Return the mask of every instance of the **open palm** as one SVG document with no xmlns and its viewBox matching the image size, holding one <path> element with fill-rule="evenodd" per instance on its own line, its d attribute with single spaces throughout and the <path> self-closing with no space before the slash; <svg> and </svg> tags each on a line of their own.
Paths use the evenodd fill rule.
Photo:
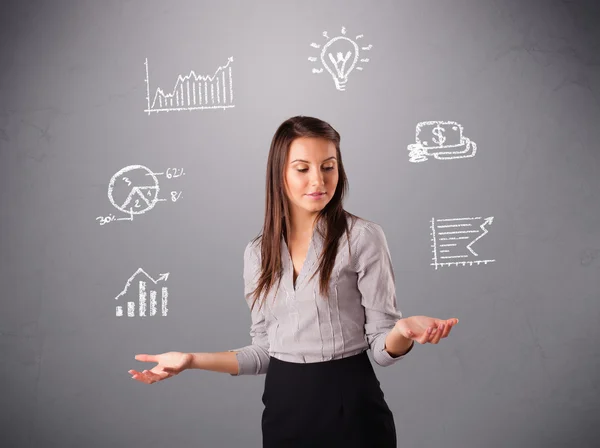
<svg viewBox="0 0 600 448">
<path fill-rule="evenodd" d="M 439 319 L 426 316 L 411 316 L 397 321 L 394 328 L 398 331 L 405 337 L 409 339 L 414 340 L 422 344 L 429 343 L 437 344 L 443 338 L 447 337 L 453 326 L 457 324 L 459 320 L 457 318 L 445 319 Z"/>
<path fill-rule="evenodd" d="M 149 384 L 169 378 L 176 375 L 189 367 L 192 357 L 190 353 L 174 352 L 169 352 L 155 355 L 141 354 L 135 356 L 136 360 L 144 362 L 157 362 L 156 366 L 149 370 L 144 370 L 140 372 L 133 369 L 128 371 L 132 376 L 132 378 L 144 383 Z"/>
</svg>

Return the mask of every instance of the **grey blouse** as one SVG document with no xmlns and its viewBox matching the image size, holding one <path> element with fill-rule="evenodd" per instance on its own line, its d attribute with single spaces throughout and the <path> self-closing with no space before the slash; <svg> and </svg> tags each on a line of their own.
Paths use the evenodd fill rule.
<svg viewBox="0 0 600 448">
<path fill-rule="evenodd" d="M 252 344 L 228 351 L 236 352 L 240 372 L 231 376 L 266 374 L 271 356 L 287 362 L 307 363 L 331 360 L 352 356 L 370 348 L 375 362 L 381 366 L 388 366 L 402 359 L 404 355 L 393 357 L 384 349 L 386 337 L 402 314 L 396 308 L 395 280 L 390 252 L 381 225 L 359 218 L 350 232 L 350 241 L 345 234 L 340 238 L 337 255 L 329 284 L 329 298 L 324 298 L 319 291 L 319 274 L 308 280 L 318 267 L 318 257 L 325 241 L 316 228 L 313 233 L 304 263 L 294 285 L 293 278 L 293 265 L 287 245 L 282 237 L 281 252 L 283 275 L 277 292 L 277 281 L 259 311 L 260 297 L 251 313 L 250 335 Z M 251 241 L 245 248 L 243 273 L 245 294 L 250 293 L 256 285 L 260 268 L 260 238 L 253 245 Z M 350 242 L 353 258 L 349 259 L 348 247 Z M 247 303 L 250 308 L 253 299 L 248 297 Z M 348 217 L 349 228 L 353 227 Z"/>
</svg>

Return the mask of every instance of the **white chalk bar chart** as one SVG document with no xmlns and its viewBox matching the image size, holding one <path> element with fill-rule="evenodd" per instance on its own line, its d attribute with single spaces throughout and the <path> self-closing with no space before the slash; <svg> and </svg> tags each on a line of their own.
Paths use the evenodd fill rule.
<svg viewBox="0 0 600 448">
<path fill-rule="evenodd" d="M 233 108 L 233 91 L 232 68 L 233 57 L 229 57 L 226 64 L 217 68 L 213 75 L 197 75 L 193 70 L 184 76 L 179 74 L 171 91 L 167 94 L 161 87 L 157 88 L 151 100 L 150 93 L 150 88 L 148 58 L 145 59 L 146 77 L 146 92 L 147 106 L 145 110 L 149 115 L 153 112 L 162 112 L 210 109 L 222 109 Z"/>
<path fill-rule="evenodd" d="M 164 282 L 168 279 L 169 273 L 162 274 L 155 280 L 147 274 L 144 270 L 140 268 L 130 277 L 121 293 L 114 298 L 119 300 L 128 293 L 130 287 L 134 282 L 138 285 L 137 296 L 137 301 L 129 301 L 126 303 L 127 317 L 135 317 L 137 309 L 139 317 L 154 316 L 158 313 L 158 306 L 157 289 L 148 290 L 148 280 L 151 281 L 150 285 L 156 285 L 160 290 L 160 299 L 161 315 L 166 317 L 168 310 L 168 288 L 158 282 Z M 121 318 L 124 314 L 123 305 L 116 305 L 116 316 Z"/>
</svg>

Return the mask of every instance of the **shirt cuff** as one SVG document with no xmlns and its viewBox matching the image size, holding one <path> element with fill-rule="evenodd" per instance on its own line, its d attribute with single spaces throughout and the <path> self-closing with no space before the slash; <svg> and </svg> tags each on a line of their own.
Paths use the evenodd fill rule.
<svg viewBox="0 0 600 448">
<path fill-rule="evenodd" d="M 242 366 L 240 361 L 239 352 L 242 349 L 240 348 L 236 349 L 231 349 L 226 351 L 231 352 L 235 352 L 237 361 L 238 361 L 238 373 L 230 373 L 230 376 L 239 376 L 242 372 Z"/>
<path fill-rule="evenodd" d="M 384 366 L 389 366 L 404 358 L 414 347 L 414 340 L 411 341 L 411 344 L 408 349 L 404 354 L 397 356 L 393 356 L 385 349 L 385 338 L 382 338 L 384 341 L 381 345 L 381 348 L 377 350 L 377 353 L 374 353 L 374 357 L 379 365 Z"/>
</svg>

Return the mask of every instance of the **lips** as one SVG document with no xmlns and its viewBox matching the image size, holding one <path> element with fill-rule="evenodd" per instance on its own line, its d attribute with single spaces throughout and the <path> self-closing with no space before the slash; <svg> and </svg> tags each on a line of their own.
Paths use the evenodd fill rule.
<svg viewBox="0 0 600 448">
<path fill-rule="evenodd" d="M 320 196 L 326 193 L 322 192 L 317 192 L 319 193 L 307 194 L 310 196 L 315 197 Z"/>
</svg>

